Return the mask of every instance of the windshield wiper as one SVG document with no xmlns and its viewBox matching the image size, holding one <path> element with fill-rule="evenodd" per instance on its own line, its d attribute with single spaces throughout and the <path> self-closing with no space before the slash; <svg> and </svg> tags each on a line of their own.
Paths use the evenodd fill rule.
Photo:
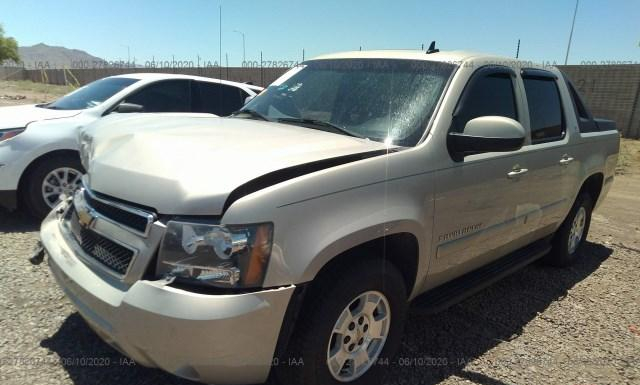
<svg viewBox="0 0 640 385">
<path fill-rule="evenodd" d="M 232 113 L 232 116 L 236 116 L 243 113 L 250 115 L 252 117 L 257 118 L 261 120 L 268 121 L 270 121 L 270 119 L 255 110 L 249 109 L 243 109 Z"/>
<path fill-rule="evenodd" d="M 36 104 L 36 107 L 43 108 L 52 109 L 56 109 L 56 107 L 51 107 L 52 102 L 48 102 L 50 103 L 44 103 Z"/>
<path fill-rule="evenodd" d="M 364 139 L 365 137 L 361 136 L 334 124 L 326 121 L 314 119 L 302 118 L 280 118 L 276 119 L 277 122 L 292 123 L 296 123 L 309 125 L 332 129 L 332 130 L 345 135 L 359 138 Z"/>
</svg>

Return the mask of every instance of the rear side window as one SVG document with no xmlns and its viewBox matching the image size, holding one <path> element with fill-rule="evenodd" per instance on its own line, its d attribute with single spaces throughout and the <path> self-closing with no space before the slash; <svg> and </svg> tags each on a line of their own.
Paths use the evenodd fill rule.
<svg viewBox="0 0 640 385">
<path fill-rule="evenodd" d="M 529 110 L 532 143 L 539 143 L 562 139 L 564 136 L 564 120 L 559 91 L 555 79 L 538 77 L 532 78 L 523 77 L 523 81 Z"/>
<path fill-rule="evenodd" d="M 205 82 L 198 82 L 197 102 L 195 104 L 195 112 L 210 113 L 220 116 L 227 116 L 234 112 L 239 110 L 244 104 L 244 99 L 249 95 L 240 88 L 227 85 Z"/>
<path fill-rule="evenodd" d="M 590 116 L 578 93 L 570 82 L 567 82 L 568 87 L 573 101 L 575 106 L 578 117 L 584 119 L 590 119 Z"/>
<path fill-rule="evenodd" d="M 474 75 L 465 89 L 454 114 L 452 129 L 455 132 L 463 132 L 465 126 L 468 121 L 478 117 L 487 116 L 499 116 L 506 117 L 517 120 L 517 112 L 512 77 L 507 73 L 502 72 L 496 73 L 487 73 L 481 72 Z"/>
<path fill-rule="evenodd" d="M 168 80 L 157 82 L 145 87 L 136 93 L 126 98 L 124 102 L 138 104 L 143 106 L 145 112 L 191 112 L 191 101 L 190 80 Z"/>
<path fill-rule="evenodd" d="M 578 123 L 579 131 L 583 133 L 593 132 L 600 131 L 598 126 L 593 119 L 591 114 L 586 106 L 583 101 L 580 95 L 571 82 L 567 80 L 566 83 L 570 93 L 573 103 L 575 110 L 576 116 Z"/>
</svg>

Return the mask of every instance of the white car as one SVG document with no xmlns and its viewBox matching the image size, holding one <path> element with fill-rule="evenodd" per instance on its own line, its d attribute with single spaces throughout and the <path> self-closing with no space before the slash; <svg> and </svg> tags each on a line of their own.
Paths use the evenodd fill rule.
<svg viewBox="0 0 640 385">
<path fill-rule="evenodd" d="M 57 204 L 61 193 L 70 193 L 80 182 L 83 169 L 79 159 L 77 139 L 78 129 L 103 118 L 112 113 L 143 112 L 203 113 L 225 116 L 241 108 L 247 99 L 256 96 L 263 88 L 254 85 L 194 76 L 155 73 L 144 74 L 140 73 L 108 77 L 92 82 L 53 102 L 45 104 L 14 106 L 0 108 L 0 205 L 11 211 L 22 205 L 35 217 L 41 218 Z"/>
</svg>

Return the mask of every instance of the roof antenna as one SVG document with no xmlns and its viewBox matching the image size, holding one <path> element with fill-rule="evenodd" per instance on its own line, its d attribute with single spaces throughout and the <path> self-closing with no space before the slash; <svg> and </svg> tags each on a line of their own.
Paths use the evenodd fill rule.
<svg viewBox="0 0 640 385">
<path fill-rule="evenodd" d="M 439 52 L 439 49 L 436 49 L 435 46 L 436 42 L 434 41 L 432 41 L 429 46 L 426 52 L 426 54 L 436 53 Z"/>
</svg>

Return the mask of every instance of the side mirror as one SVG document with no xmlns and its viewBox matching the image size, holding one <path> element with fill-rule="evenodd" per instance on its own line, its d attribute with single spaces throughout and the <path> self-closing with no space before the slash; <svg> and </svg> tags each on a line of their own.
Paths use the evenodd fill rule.
<svg viewBox="0 0 640 385">
<path fill-rule="evenodd" d="M 121 103 L 116 107 L 114 111 L 120 113 L 128 113 L 141 112 L 145 111 L 143 106 L 138 104 L 130 103 L 122 102 L 124 103 Z"/>
<path fill-rule="evenodd" d="M 473 119 L 467 122 L 462 133 L 452 132 L 448 133 L 448 145 L 450 152 L 458 158 L 469 155 L 487 152 L 504 152 L 515 151 L 521 148 L 525 139 L 525 130 L 519 122 L 509 118 L 497 116 L 486 116 Z"/>
<path fill-rule="evenodd" d="M 247 96 L 244 100 L 244 105 L 245 105 L 251 101 L 251 100 L 255 98 L 256 95 L 249 95 L 251 96 Z"/>
</svg>

